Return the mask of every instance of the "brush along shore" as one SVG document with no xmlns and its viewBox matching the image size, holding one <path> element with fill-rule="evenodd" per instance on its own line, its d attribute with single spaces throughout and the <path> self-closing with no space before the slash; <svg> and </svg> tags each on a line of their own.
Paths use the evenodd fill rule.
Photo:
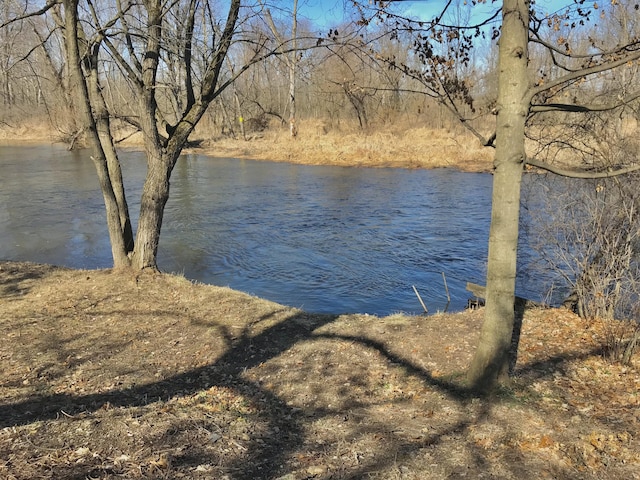
<svg viewBox="0 0 640 480">
<path fill-rule="evenodd" d="M 301 124 L 298 136 L 291 139 L 287 129 L 275 127 L 259 132 L 249 133 L 246 138 L 234 137 L 211 133 L 201 128 L 193 134 L 190 146 L 183 152 L 201 154 L 213 157 L 234 158 L 313 165 L 327 165 L 349 167 L 441 168 L 455 168 L 463 171 L 482 172 L 491 170 L 494 152 L 492 148 L 482 147 L 479 142 L 460 130 L 435 129 L 417 126 L 411 127 L 400 125 L 375 129 L 369 131 L 328 129 L 322 122 L 309 121 Z M 63 136 L 46 125 L 29 124 L 14 128 L 0 126 L 0 144 L 41 143 L 43 138 L 63 142 Z M 117 144 L 124 148 L 141 149 L 142 145 L 141 133 L 133 134 L 125 129 L 121 133 L 115 132 L 115 139 L 124 139 Z"/>
</svg>

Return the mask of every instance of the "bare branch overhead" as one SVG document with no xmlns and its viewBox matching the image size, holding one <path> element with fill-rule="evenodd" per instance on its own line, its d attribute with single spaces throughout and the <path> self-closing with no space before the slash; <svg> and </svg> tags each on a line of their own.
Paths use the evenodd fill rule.
<svg viewBox="0 0 640 480">
<path fill-rule="evenodd" d="M 561 176 L 580 179 L 589 179 L 610 178 L 634 172 L 640 170 L 640 165 L 635 165 L 613 169 L 609 169 L 605 171 L 589 171 L 578 169 L 571 169 L 563 168 L 548 164 L 548 163 L 539 161 L 533 158 L 527 158 L 526 164 Z"/>
</svg>

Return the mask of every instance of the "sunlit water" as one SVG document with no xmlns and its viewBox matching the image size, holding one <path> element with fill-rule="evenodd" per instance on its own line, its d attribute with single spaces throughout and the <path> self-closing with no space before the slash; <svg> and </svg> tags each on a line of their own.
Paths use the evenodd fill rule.
<svg viewBox="0 0 640 480">
<path fill-rule="evenodd" d="M 445 278 L 451 299 L 449 310 L 462 310 L 471 294 L 465 290 L 466 281 L 484 283 L 492 177 L 488 174 L 463 173 L 452 170 L 407 170 L 305 166 L 189 155 L 180 159 L 173 173 L 159 251 L 159 268 L 202 282 L 226 286 L 313 312 L 341 313 L 356 312 L 382 315 L 398 312 L 418 313 L 423 310 L 411 286 L 415 286 L 431 312 L 446 309 Z M 100 268 L 112 266 L 103 203 L 94 168 L 87 151 L 69 152 L 60 147 L 0 147 L 0 259 L 50 263 L 78 268 Z M 135 224 L 145 169 L 142 154 L 129 152 L 122 155 L 128 199 Z M 519 279 L 519 294 L 540 299 L 542 286 L 527 274 L 526 256 Z"/>
</svg>

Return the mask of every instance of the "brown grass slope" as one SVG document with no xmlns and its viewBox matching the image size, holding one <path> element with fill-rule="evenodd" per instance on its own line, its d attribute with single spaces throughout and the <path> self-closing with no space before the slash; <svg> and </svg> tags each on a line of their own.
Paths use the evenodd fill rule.
<svg viewBox="0 0 640 480">
<path fill-rule="evenodd" d="M 517 374 L 512 388 L 487 401 L 464 395 L 459 380 L 477 340 L 482 311 L 424 317 L 348 315 L 313 315 L 224 288 L 198 284 L 170 275 L 107 270 L 79 271 L 34 264 L 0 262 L 0 377 L 0 479 L 114 479 L 118 478 L 171 479 L 356 479 L 529 478 L 640 479 L 639 368 L 607 364 L 599 355 L 603 328 L 597 323 L 588 325 L 564 310 L 530 310 L 525 315 Z"/>
<path fill-rule="evenodd" d="M 297 138 L 291 138 L 286 128 L 275 124 L 265 131 L 248 133 L 246 140 L 240 137 L 233 138 L 199 128 L 192 136 L 192 144 L 198 146 L 186 149 L 184 153 L 196 153 L 214 157 L 249 159 L 312 165 L 328 165 L 350 167 L 442 168 L 455 168 L 465 171 L 491 171 L 494 149 L 481 146 L 480 142 L 460 128 L 454 130 L 429 128 L 416 124 L 398 123 L 391 126 L 383 126 L 366 131 L 354 129 L 336 129 L 325 126 L 324 122 L 310 120 L 301 123 Z M 14 128 L 0 125 L 0 144 L 42 143 L 43 139 L 62 140 L 63 135 L 52 130 L 50 126 L 39 123 L 27 123 Z M 126 138 L 119 146 L 136 149 L 142 146 L 141 134 L 130 135 L 131 131 L 115 132 L 115 138 Z"/>
</svg>

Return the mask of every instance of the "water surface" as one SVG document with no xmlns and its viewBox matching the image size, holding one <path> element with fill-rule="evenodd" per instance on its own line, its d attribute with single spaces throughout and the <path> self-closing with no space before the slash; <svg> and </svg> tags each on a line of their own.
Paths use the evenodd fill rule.
<svg viewBox="0 0 640 480">
<path fill-rule="evenodd" d="M 419 313 L 422 309 L 411 287 L 415 285 L 431 312 L 445 309 L 447 301 L 442 275 L 444 271 L 451 299 L 450 311 L 463 309 L 470 294 L 464 289 L 467 281 L 483 283 L 490 214 L 491 175 L 459 172 L 447 169 L 429 170 L 382 169 L 310 166 L 186 155 L 180 159 L 172 175 L 170 200 L 167 204 L 158 257 L 159 267 L 202 282 L 227 286 L 309 311 L 334 313 L 355 312 L 384 315 L 396 312 Z M 88 151 L 69 152 L 60 147 L 0 147 L 0 258 L 57 264 L 77 268 L 102 268 L 112 266 L 102 198 Z M 135 226 L 144 174 L 144 158 L 140 153 L 129 152 L 122 155 L 128 198 Z M 524 274 L 519 281 L 519 293 L 539 297 L 538 287 Z"/>
</svg>

